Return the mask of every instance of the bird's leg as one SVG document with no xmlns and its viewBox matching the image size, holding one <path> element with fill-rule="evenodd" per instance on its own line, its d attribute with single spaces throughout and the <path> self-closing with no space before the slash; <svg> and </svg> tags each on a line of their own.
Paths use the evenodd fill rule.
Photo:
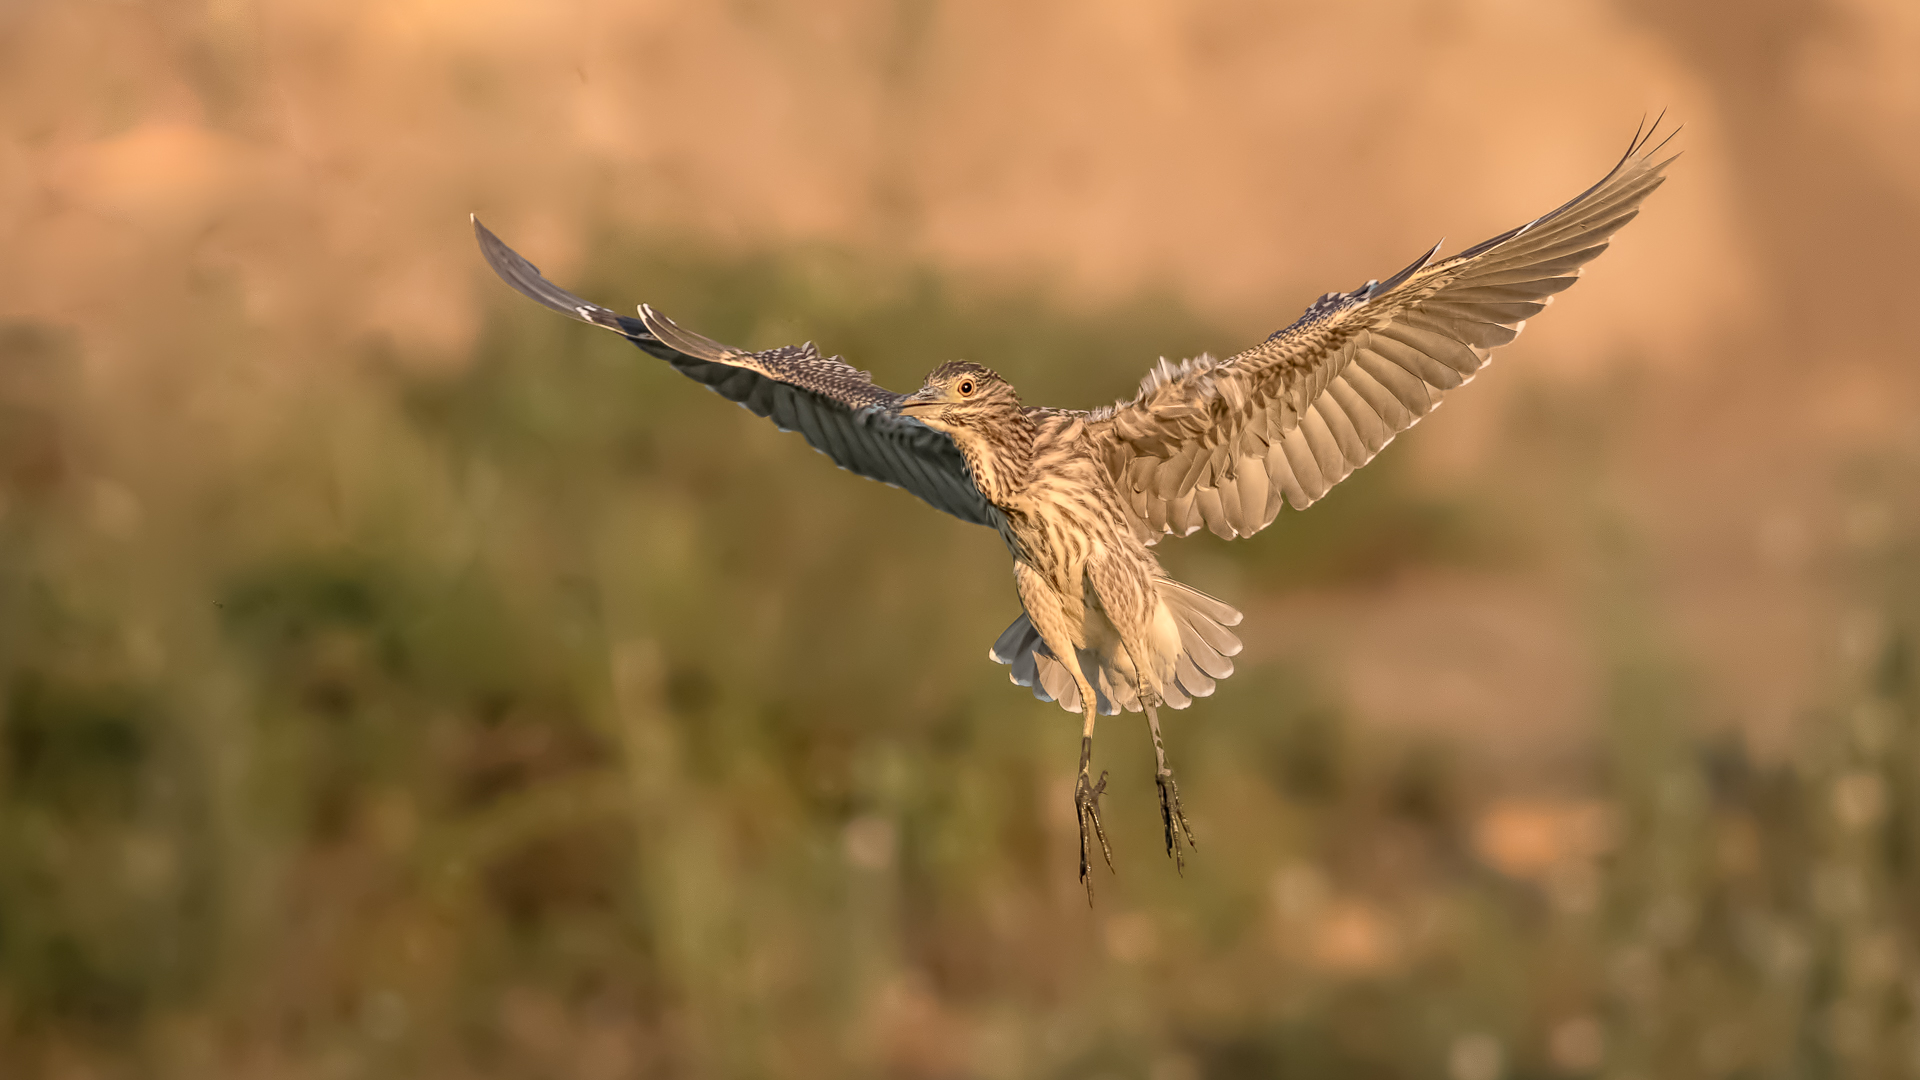
<svg viewBox="0 0 1920 1080">
<path fill-rule="evenodd" d="M 1176 783 L 1167 762 L 1155 707 L 1148 703 L 1145 707 L 1149 723 L 1156 759 L 1156 783 L 1159 793 L 1168 854 L 1175 859 L 1177 871 L 1184 872 L 1184 858 L 1180 849 L 1183 842 L 1187 848 L 1198 848 L 1192 829 L 1184 816 Z"/>
<path fill-rule="evenodd" d="M 1096 710 L 1090 687 L 1082 690 L 1086 702 L 1079 770 L 1074 795 L 1080 838 L 1080 878 L 1086 890 L 1090 907 L 1094 901 L 1091 880 L 1090 847 L 1093 840 L 1097 840 L 1110 872 L 1114 870 L 1111 850 L 1099 818 L 1098 801 L 1106 786 L 1107 774 L 1103 772 L 1097 783 L 1093 781 L 1090 774 L 1092 739 Z"/>
<path fill-rule="evenodd" d="M 1176 783 L 1168 766 L 1157 715 L 1157 707 L 1163 701 L 1149 685 L 1146 667 L 1141 662 L 1141 658 L 1150 655 L 1147 649 L 1128 646 L 1127 651 L 1134 670 L 1136 695 L 1148 719 L 1156 758 L 1156 784 L 1159 794 L 1168 855 L 1175 859 L 1177 872 L 1184 873 L 1183 843 L 1186 848 L 1197 848 L 1192 831 L 1184 816 Z"/>
</svg>

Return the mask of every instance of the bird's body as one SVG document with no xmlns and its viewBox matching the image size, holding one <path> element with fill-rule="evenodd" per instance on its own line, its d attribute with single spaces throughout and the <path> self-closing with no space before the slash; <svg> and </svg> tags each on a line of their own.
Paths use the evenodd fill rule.
<svg viewBox="0 0 1920 1080">
<path fill-rule="evenodd" d="M 1021 603 L 1045 640 L 1070 644 L 1076 651 L 1090 653 L 1103 671 L 1121 666 L 1123 645 L 1144 639 L 1162 611 L 1156 582 L 1162 575 L 1156 558 L 1132 533 L 1114 484 L 1090 453 L 1084 421 L 1054 417 L 1039 418 L 1028 481 L 994 504 L 1005 521 L 999 528 L 1013 558 Z M 1156 671 L 1153 680 L 1156 685 L 1165 677 Z"/>
<path fill-rule="evenodd" d="M 1022 423 L 1032 434 L 977 465 L 964 437 L 957 438 L 972 467 L 983 467 L 998 479 L 987 496 L 997 513 L 996 525 L 1013 559 L 1016 586 L 1025 612 L 1008 633 L 1032 626 L 1033 634 L 994 650 L 994 659 L 1019 664 L 1023 644 L 1029 652 L 1045 642 L 1071 648 L 1102 712 L 1134 708 L 1144 666 L 1145 687 L 1153 698 L 1187 704 L 1193 693 L 1211 691 L 1212 679 L 1191 663 L 1180 627 L 1183 620 L 1204 620 L 1227 651 L 1204 649 L 1205 661 L 1221 677 L 1232 670 L 1224 658 L 1239 647 L 1226 627 L 1239 621 L 1238 613 L 1213 600 L 1195 610 L 1198 593 L 1169 579 L 1130 519 L 1120 490 L 1099 458 L 1084 415 L 1049 409 L 1023 409 Z M 1049 648 L 1037 661 L 1047 663 L 1059 691 L 1051 695 L 1077 710 L 1080 687 L 1072 681 L 1072 671 L 1051 659 L 1062 654 Z M 1177 685 L 1184 657 L 1186 688 Z M 1020 667 L 1038 664 L 1031 656 Z"/>
<path fill-rule="evenodd" d="M 1256 534 L 1286 506 L 1302 510 L 1435 407 L 1576 278 L 1663 179 L 1648 130 L 1601 182 L 1555 211 L 1438 262 L 1438 247 L 1388 279 L 1320 298 L 1295 323 L 1227 360 L 1160 361 L 1131 400 L 1088 411 L 1028 407 L 996 372 L 966 361 L 943 364 L 911 395 L 888 392 L 836 357 L 823 357 L 810 344 L 753 352 L 731 348 L 685 330 L 643 304 L 634 320 L 559 290 L 475 220 L 483 254 L 508 284 L 557 311 L 616 332 L 731 400 L 804 436 L 844 468 L 907 489 L 946 513 L 997 529 L 1010 551 L 1022 613 L 989 650 L 1019 684 L 1083 717 L 1081 767 L 1074 799 L 1081 822 L 1081 876 L 1087 879 L 1092 841 L 1107 849 L 1097 812 L 1106 777 L 1091 779 L 1091 739 L 1097 714 L 1144 710 L 1151 726 L 1168 851 L 1177 858 L 1191 840 L 1162 743 L 1156 707 L 1184 708 L 1233 672 L 1238 611 L 1166 576 L 1150 548 L 1163 534 L 1186 535 L 1203 526 L 1228 539 Z"/>
</svg>

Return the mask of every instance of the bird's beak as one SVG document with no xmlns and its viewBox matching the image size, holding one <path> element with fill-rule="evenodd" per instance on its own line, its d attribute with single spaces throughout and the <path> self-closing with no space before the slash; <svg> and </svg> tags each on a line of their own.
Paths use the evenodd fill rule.
<svg viewBox="0 0 1920 1080">
<path fill-rule="evenodd" d="M 918 410 L 924 412 L 938 407 L 946 403 L 941 398 L 938 391 L 931 388 L 923 388 L 902 399 L 896 407 L 900 413 L 911 416 Z"/>
</svg>

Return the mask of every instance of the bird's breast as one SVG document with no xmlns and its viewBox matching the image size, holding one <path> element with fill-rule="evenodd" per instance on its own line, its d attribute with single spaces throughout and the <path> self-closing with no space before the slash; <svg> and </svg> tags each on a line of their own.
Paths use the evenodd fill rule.
<svg viewBox="0 0 1920 1080">
<path fill-rule="evenodd" d="M 1040 571 L 1064 591 L 1075 591 L 1085 566 L 1125 546 L 1133 537 L 1106 474 L 1091 460 L 1082 459 L 1034 469 L 1022 491 L 1002 508 L 1004 521 L 1001 532 L 1013 556 Z"/>
</svg>

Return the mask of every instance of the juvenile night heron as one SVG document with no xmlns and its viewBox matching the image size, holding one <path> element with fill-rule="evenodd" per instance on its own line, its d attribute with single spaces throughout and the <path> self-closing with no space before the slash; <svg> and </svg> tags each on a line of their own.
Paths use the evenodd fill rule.
<svg viewBox="0 0 1920 1080">
<path fill-rule="evenodd" d="M 1192 839 L 1162 740 L 1156 707 L 1184 708 L 1232 673 L 1240 612 L 1165 575 L 1150 548 L 1165 533 L 1183 537 L 1205 525 L 1222 538 L 1250 537 L 1272 522 L 1283 505 L 1303 510 L 1439 404 L 1443 393 L 1465 383 L 1593 260 L 1663 179 L 1654 122 L 1600 182 L 1551 213 L 1441 260 L 1438 245 L 1389 278 L 1319 298 L 1295 323 L 1235 356 L 1159 362 L 1132 399 L 1087 411 L 1024 406 L 1011 385 L 985 366 L 959 361 L 942 364 L 910 395 L 888 391 L 838 357 L 823 357 L 811 343 L 750 353 L 681 328 L 643 303 L 631 319 L 562 291 L 475 220 L 480 247 L 492 268 L 519 292 L 563 314 L 613 331 L 729 399 L 803 437 L 844 469 L 906 489 L 939 510 L 998 531 L 1011 553 L 1022 613 L 992 645 L 989 657 L 1011 667 L 1011 680 L 1084 719 L 1074 803 L 1080 830 L 1080 875 L 1091 901 L 1091 847 L 1097 843 L 1110 869 L 1113 861 L 1098 812 L 1107 774 L 1090 775 L 1095 716 L 1143 710 L 1150 726 L 1167 851 L 1179 868 Z"/>
</svg>

